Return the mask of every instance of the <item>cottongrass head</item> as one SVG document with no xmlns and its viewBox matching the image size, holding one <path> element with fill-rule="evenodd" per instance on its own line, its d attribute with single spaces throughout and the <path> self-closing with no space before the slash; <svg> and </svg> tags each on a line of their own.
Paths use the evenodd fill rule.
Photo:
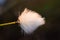
<svg viewBox="0 0 60 40">
<path fill-rule="evenodd" d="M 25 32 L 25 33 L 29 34 L 33 33 L 36 29 L 42 25 L 46 24 L 45 23 L 45 18 L 44 18 L 38 13 L 34 11 L 30 10 L 26 8 L 24 10 L 18 18 L 18 20 L 21 20 L 19 22 L 21 27 Z"/>
</svg>

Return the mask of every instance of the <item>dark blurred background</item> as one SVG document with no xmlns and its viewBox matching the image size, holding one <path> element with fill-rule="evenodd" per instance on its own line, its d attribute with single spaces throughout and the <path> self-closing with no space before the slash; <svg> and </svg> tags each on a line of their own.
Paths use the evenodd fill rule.
<svg viewBox="0 0 60 40">
<path fill-rule="evenodd" d="M 45 17 L 46 23 L 46 24 L 38 28 L 33 34 L 28 36 L 29 35 L 25 35 L 25 37 L 23 33 L 21 33 L 21 29 L 19 25 L 18 24 L 3 26 L 4 27 L 0 27 L 0 40 L 60 40 L 60 0 L 8 0 L 6 6 L 4 7 L 5 9 L 3 10 L 5 10 L 1 16 L 0 14 L 0 23 L 4 23 L 16 21 L 18 19 L 19 11 L 20 13 L 25 9 L 23 8 L 27 8 L 30 9 L 39 13 L 44 17 Z"/>
</svg>

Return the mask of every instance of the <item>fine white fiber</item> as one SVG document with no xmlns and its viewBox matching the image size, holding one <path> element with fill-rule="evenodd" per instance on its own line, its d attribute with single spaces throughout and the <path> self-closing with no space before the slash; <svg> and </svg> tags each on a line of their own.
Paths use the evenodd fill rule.
<svg viewBox="0 0 60 40">
<path fill-rule="evenodd" d="M 44 18 L 38 13 L 34 11 L 30 10 L 26 8 L 24 10 L 18 18 L 18 20 L 21 20 L 19 22 L 21 27 L 25 32 L 25 33 L 29 34 L 33 33 L 36 29 L 42 25 L 46 24 L 45 23 L 45 18 Z"/>
</svg>

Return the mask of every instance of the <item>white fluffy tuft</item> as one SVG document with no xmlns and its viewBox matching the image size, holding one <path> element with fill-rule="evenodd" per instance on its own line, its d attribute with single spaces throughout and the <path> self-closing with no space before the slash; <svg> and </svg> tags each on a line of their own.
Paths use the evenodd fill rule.
<svg viewBox="0 0 60 40">
<path fill-rule="evenodd" d="M 25 8 L 25 9 L 22 13 L 18 18 L 20 21 L 21 27 L 27 34 L 31 34 L 32 33 L 40 26 L 45 24 L 45 21 L 43 17 L 42 19 L 42 16 L 37 13 L 37 12 L 29 10 L 30 9 Z"/>
</svg>

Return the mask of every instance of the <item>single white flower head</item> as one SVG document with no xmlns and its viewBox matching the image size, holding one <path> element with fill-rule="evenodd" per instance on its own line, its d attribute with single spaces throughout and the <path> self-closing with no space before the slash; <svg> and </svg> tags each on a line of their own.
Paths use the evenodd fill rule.
<svg viewBox="0 0 60 40">
<path fill-rule="evenodd" d="M 32 33 L 40 26 L 45 24 L 45 21 L 43 17 L 42 19 L 42 16 L 37 13 L 37 12 L 29 10 L 30 9 L 25 8 L 24 10 L 18 18 L 18 20 L 21 20 L 19 22 L 21 26 L 21 27 L 27 34 L 31 34 Z"/>
</svg>

